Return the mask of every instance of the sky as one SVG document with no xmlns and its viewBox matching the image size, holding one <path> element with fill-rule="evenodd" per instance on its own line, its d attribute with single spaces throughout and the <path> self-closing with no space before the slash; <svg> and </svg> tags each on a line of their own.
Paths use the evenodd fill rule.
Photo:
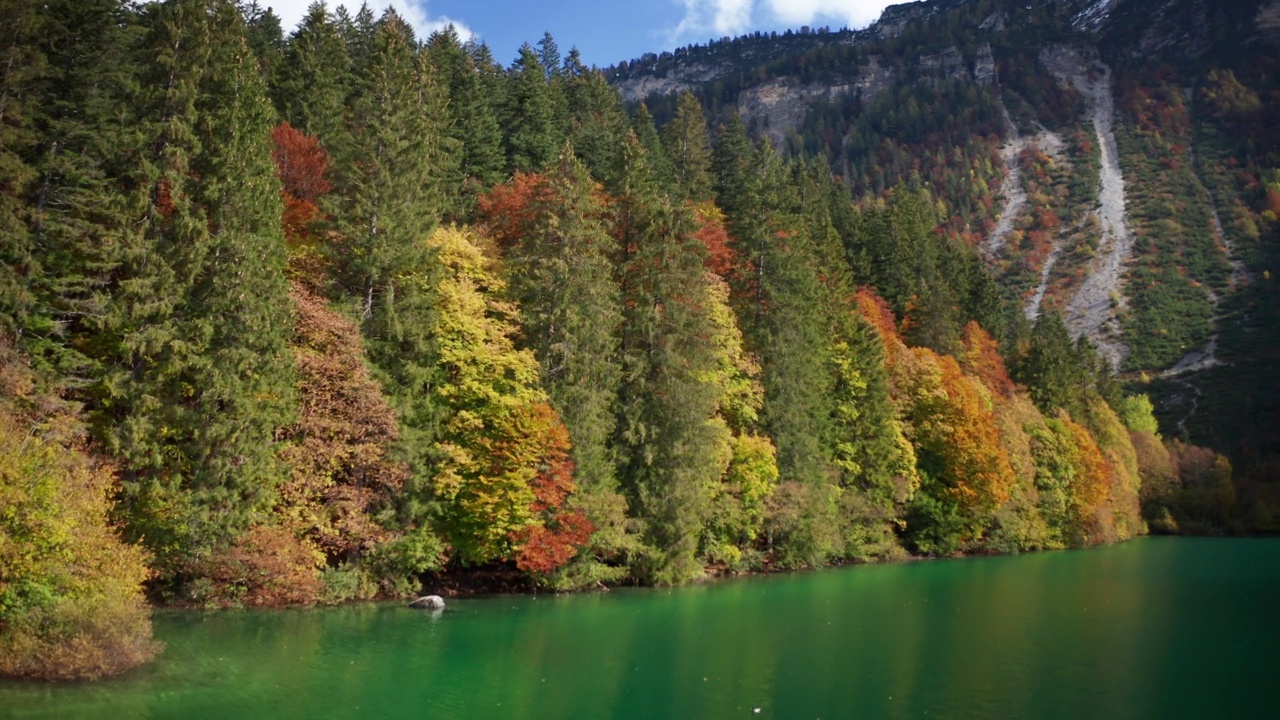
<svg viewBox="0 0 1280 720">
<path fill-rule="evenodd" d="M 552 33 L 563 55 L 576 45 L 585 64 L 604 67 L 651 52 L 660 52 L 693 43 L 705 44 L 706 40 L 756 31 L 797 29 L 802 25 L 861 28 L 876 20 L 884 7 L 896 3 L 884 0 L 367 0 L 379 15 L 384 7 L 393 7 L 423 35 L 452 23 L 464 37 L 475 37 L 487 43 L 497 59 L 505 64 L 514 59 L 522 42 L 536 43 L 546 30 Z M 293 29 L 314 0 L 258 0 L 281 17 L 287 34 Z M 328 0 L 331 8 L 344 3 L 354 12 L 361 0 Z"/>
</svg>

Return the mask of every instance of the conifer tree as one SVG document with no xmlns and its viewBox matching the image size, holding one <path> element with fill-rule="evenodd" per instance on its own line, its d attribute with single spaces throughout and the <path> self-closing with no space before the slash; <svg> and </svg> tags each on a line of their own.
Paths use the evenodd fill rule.
<svg viewBox="0 0 1280 720">
<path fill-rule="evenodd" d="M 566 72 L 563 78 L 567 96 L 570 128 L 569 139 L 579 157 L 594 177 L 612 189 L 622 180 L 618 175 L 623 167 L 622 150 L 628 130 L 628 119 L 619 95 L 608 83 L 598 70 L 582 67 L 575 48 L 566 61 Z"/>
<path fill-rule="evenodd" d="M 713 186 L 711 174 L 711 153 L 707 139 L 707 127 L 701 104 L 691 92 L 685 91 L 679 96 L 675 115 L 672 120 L 663 130 L 663 142 L 672 165 L 676 183 L 683 195 L 690 200 L 699 201 L 711 198 L 713 194 Z"/>
<path fill-rule="evenodd" d="M 780 562 L 789 565 L 819 564 L 840 548 L 837 516 L 840 487 L 833 483 L 832 453 L 828 443 L 834 411 L 831 394 L 831 348 L 823 308 L 825 291 L 817 273 L 817 251 L 811 235 L 793 209 L 799 204 L 795 187 L 777 155 L 769 147 L 753 148 L 739 120 L 721 128 L 714 154 L 717 201 L 725 209 L 733 247 L 745 265 L 733 283 L 741 322 L 752 347 L 759 353 L 764 370 L 765 404 L 762 417 L 777 448 L 780 480 L 770 532 Z"/>
<path fill-rule="evenodd" d="M 246 26 L 246 38 L 258 61 L 260 69 L 265 79 L 270 79 L 284 56 L 285 40 L 281 20 L 271 7 L 263 8 L 259 0 L 250 0 L 247 4 L 242 2 L 241 10 Z"/>
<path fill-rule="evenodd" d="M 1076 350 L 1066 326 L 1060 315 L 1054 312 L 1043 312 L 1036 320 L 1032 329 L 1027 357 L 1015 366 L 1015 379 L 1026 385 L 1033 400 L 1043 413 L 1050 415 L 1058 408 L 1072 410 L 1080 407 L 1079 399 L 1082 391 L 1083 374 L 1076 365 Z"/>
<path fill-rule="evenodd" d="M 705 249 L 695 235 L 691 213 L 659 195 L 637 138 L 630 134 L 623 149 L 626 156 L 616 222 L 624 252 L 619 274 L 623 281 L 623 381 L 619 399 L 619 431 L 623 478 L 645 523 L 647 548 L 634 571 L 654 583 L 674 584 L 698 575 L 703 567 L 698 553 L 716 485 L 732 454 L 728 427 L 715 419 L 723 391 L 712 382 L 717 360 L 710 338 L 716 335 L 704 269 Z"/>
<path fill-rule="evenodd" d="M 311 4 L 306 16 L 289 38 L 283 59 L 272 76 L 272 96 L 279 113 L 294 127 L 318 138 L 328 148 L 340 146 L 345 131 L 344 112 L 350 85 L 350 60 L 336 21 L 327 11 L 322 1 Z"/>
<path fill-rule="evenodd" d="M 432 463 L 437 459 L 432 450 L 440 419 L 429 390 L 439 380 L 435 339 L 436 309 L 430 293 L 438 269 L 426 240 L 437 223 L 444 196 L 438 181 L 447 175 L 451 157 L 446 146 L 444 89 L 437 84 L 425 58 L 415 51 L 407 24 L 390 10 L 376 25 L 371 50 L 349 109 L 351 132 L 335 152 L 335 189 L 329 206 L 340 240 L 332 250 L 342 292 L 359 317 L 374 365 L 403 422 L 399 448 L 414 473 L 401 500 L 402 522 L 425 533 Z"/>
<path fill-rule="evenodd" d="M 27 323 L 34 304 L 27 278 L 35 271 L 27 208 L 27 195 L 38 173 L 30 161 L 30 153 L 38 143 L 34 114 L 40 104 L 36 86 L 47 67 L 45 58 L 38 48 L 37 38 L 42 28 L 42 18 L 36 5 L 18 0 L 4 0 L 0 5 L 0 15 L 6 18 L 6 26 L 0 34 L 0 175 L 0 322 L 7 333 L 20 332 Z"/>
<path fill-rule="evenodd" d="M 671 188 L 674 183 L 674 171 L 656 128 L 654 119 L 645 103 L 641 102 L 637 108 L 631 120 L 630 130 L 635 133 L 644 150 L 655 180 L 663 188 Z"/>
<path fill-rule="evenodd" d="M 521 305 L 525 340 L 538 358 L 542 379 L 554 407 L 570 432 L 579 493 L 572 503 L 598 528 L 584 562 L 571 570 L 590 583 L 602 569 L 591 561 L 593 557 L 610 558 L 625 546 L 625 502 L 618 489 L 611 443 L 615 426 L 614 413 L 621 374 L 618 357 L 618 333 L 621 322 L 620 298 L 612 267 L 618 243 L 609 235 L 597 187 L 568 145 L 548 170 L 545 188 L 537 194 L 528 209 L 529 226 L 508 254 L 512 292 Z"/>
<path fill-rule="evenodd" d="M 179 0 L 147 9 L 148 36 L 141 50 L 155 60 L 140 99 L 143 148 L 138 153 L 127 211 L 134 218 L 121 224 L 112 291 L 98 344 L 105 373 L 89 395 L 97 432 L 124 466 L 123 509 L 132 536 L 146 539 L 167 574 L 227 543 L 270 507 L 282 470 L 272 443 L 273 430 L 289 421 L 293 407 L 292 368 L 286 345 L 290 325 L 280 222 L 280 190 L 271 159 L 270 132 L 274 120 L 240 15 L 230 0 Z"/>
<path fill-rule="evenodd" d="M 551 163 L 565 136 L 563 124 L 557 124 L 557 103 L 545 69 L 533 48 L 526 44 L 520 50 L 520 54 L 508 72 L 509 79 L 502 116 L 502 124 L 508 169 L 512 171 L 529 171 L 538 170 Z"/>
<path fill-rule="evenodd" d="M 492 97 L 485 90 L 485 79 L 473 56 L 461 43 L 454 28 L 450 26 L 431 35 L 426 51 L 440 83 L 448 89 L 448 133 L 458 154 L 457 175 L 444 182 L 459 189 L 463 206 L 470 206 L 476 190 L 486 190 L 501 180 L 505 164 L 502 146 L 502 136 Z M 450 208 L 456 214 L 465 212 L 466 207 Z"/>
</svg>

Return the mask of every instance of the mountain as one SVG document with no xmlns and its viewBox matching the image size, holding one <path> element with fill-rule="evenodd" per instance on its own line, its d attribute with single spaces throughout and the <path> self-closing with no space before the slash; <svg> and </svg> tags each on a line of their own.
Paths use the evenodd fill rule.
<svg viewBox="0 0 1280 720">
<path fill-rule="evenodd" d="M 1048 310 L 1062 313 L 1074 337 L 1088 337 L 1136 391 L 1152 394 L 1165 433 L 1207 443 L 1248 462 L 1280 449 L 1280 384 L 1275 383 L 1279 316 L 1269 268 L 1275 265 L 1280 194 L 1280 1 L 1062 0 L 1029 4 L 999 0 L 927 0 L 888 7 L 876 24 L 861 30 L 814 29 L 742 36 L 621 63 L 605 73 L 627 101 L 644 102 L 660 124 L 672 115 L 676 93 L 689 90 L 702 101 L 714 126 L 736 113 L 757 138 L 766 138 L 786 155 L 825 157 L 857 200 L 881 195 L 899 183 L 928 188 L 946 213 L 938 231 L 977 246 L 1007 297 L 1021 304 L 1028 319 Z"/>
</svg>

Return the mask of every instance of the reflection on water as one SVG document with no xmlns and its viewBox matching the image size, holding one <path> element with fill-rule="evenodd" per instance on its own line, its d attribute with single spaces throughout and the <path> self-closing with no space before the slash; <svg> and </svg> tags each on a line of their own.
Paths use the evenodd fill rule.
<svg viewBox="0 0 1280 720">
<path fill-rule="evenodd" d="M 673 590 L 621 590 L 599 594 L 455 600 L 441 617 L 389 604 L 281 612 L 159 613 L 155 629 L 168 648 L 160 661 L 121 679 L 68 686 L 0 684 L 0 717 L 81 718 L 548 718 L 1162 718 L 1275 717 L 1269 690 L 1279 668 L 1280 539 L 1219 540 L 1147 539 L 1097 550 L 867 567 L 721 582 Z"/>
</svg>

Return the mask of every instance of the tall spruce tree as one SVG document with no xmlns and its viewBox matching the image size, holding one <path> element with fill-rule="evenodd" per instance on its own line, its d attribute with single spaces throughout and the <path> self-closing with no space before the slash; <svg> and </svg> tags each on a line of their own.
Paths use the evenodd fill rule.
<svg viewBox="0 0 1280 720">
<path fill-rule="evenodd" d="M 104 332 L 96 339 L 103 351 L 104 376 L 91 395 L 95 428 L 123 465 L 122 502 L 128 529 L 157 552 L 162 572 L 173 573 L 228 542 L 269 509 L 283 471 L 275 452 L 272 432 L 290 419 L 293 407 L 292 367 L 286 344 L 290 329 L 279 187 L 270 153 L 270 131 L 274 120 L 240 14 L 230 0 L 178 0 L 146 10 L 148 35 L 141 49 L 153 62 L 139 99 L 143 144 L 137 154 L 126 211 L 133 217 L 122 224 Z"/>
<path fill-rule="evenodd" d="M 344 113 L 351 82 L 350 59 L 337 23 L 320 1 L 311 5 L 301 23 L 289 37 L 283 60 L 276 68 L 272 78 L 272 96 L 280 115 L 294 127 L 318 138 L 326 147 L 333 148 L 341 144 L 345 129 Z"/>
<path fill-rule="evenodd" d="M 475 191 L 488 189 L 501 180 L 505 163 L 502 147 L 502 135 L 493 102 L 484 89 L 484 79 L 472 55 L 461 42 L 454 27 L 450 26 L 429 36 L 426 52 L 439 81 L 448 91 L 448 132 L 458 155 L 455 174 L 443 182 L 457 189 L 456 196 L 461 204 L 446 209 L 454 216 L 464 215 L 473 203 Z"/>
<path fill-rule="evenodd" d="M 695 577 L 702 571 L 701 537 L 710 515 L 712 496 L 732 454 L 728 427 L 715 421 L 723 390 L 714 383 L 717 359 L 712 339 L 718 331 L 709 312 L 710 302 L 704 263 L 705 248 L 695 236 L 692 214 L 660 195 L 637 138 L 630 133 L 623 148 L 625 156 L 616 221 L 624 258 L 618 273 L 623 280 L 624 323 L 622 331 L 623 379 L 618 412 L 622 475 L 638 515 L 644 519 L 646 551 L 634 563 L 633 572 L 654 583 L 673 584 Z"/>
<path fill-rule="evenodd" d="M 440 380 L 435 343 L 436 308 L 432 293 L 439 269 L 427 241 L 444 204 L 440 179 L 447 177 L 452 158 L 447 143 L 445 90 L 436 81 L 425 57 L 417 52 L 405 21 L 389 10 L 373 29 L 372 45 L 349 108 L 351 131 L 335 152 L 335 188 L 329 207 L 339 239 L 331 249 L 342 293 L 359 317 L 372 361 L 401 418 L 400 451 L 414 473 L 400 499 L 401 521 L 415 531 L 406 537 L 428 542 L 434 440 L 439 433 L 440 411 L 432 402 L 430 388 Z M 398 557 L 422 559 L 410 551 Z M 410 573 L 426 566 L 416 567 L 400 567 Z"/>
<path fill-rule="evenodd" d="M 713 195 L 713 183 L 711 173 L 711 153 L 707 137 L 707 127 L 701 104 L 691 92 L 685 91 L 678 98 L 675 116 L 663 131 L 663 140 L 667 155 L 671 163 L 676 183 L 685 197 L 694 201 L 710 199 Z"/>
<path fill-rule="evenodd" d="M 38 6 L 21 0 L 3 0 L 0 4 L 0 15 L 6 18 L 5 28 L 0 33 L 0 320 L 6 333 L 21 332 L 28 323 L 35 301 L 31 294 L 27 278 L 35 271 L 29 224 L 28 193 L 38 174 L 31 161 L 31 151 L 40 144 L 34 116 L 41 102 L 36 87 L 46 71 L 47 61 L 37 44 L 43 23 Z"/>
<path fill-rule="evenodd" d="M 741 123 L 735 119 L 720 131 L 712 162 L 716 172 L 717 201 L 725 211 L 734 248 L 745 265 L 733 283 L 741 322 L 752 347 L 759 353 L 764 370 L 765 406 L 761 417 L 777 448 L 780 483 L 773 523 L 768 528 L 779 562 L 786 565 L 818 564 L 840 549 L 837 511 L 840 489 L 833 481 L 832 450 L 824 441 L 831 437 L 832 416 L 829 329 L 823 311 L 824 291 L 818 275 L 815 242 L 794 209 L 800 203 L 795 186 L 775 152 L 767 146 L 754 149 Z"/>
<path fill-rule="evenodd" d="M 844 531 L 843 552 L 847 558 L 865 560 L 891 553 L 898 549 L 892 525 L 919 484 L 914 454 L 890 400 L 883 344 L 856 308 L 855 284 L 834 224 L 840 210 L 850 205 L 843 187 L 835 180 L 824 160 L 792 163 L 791 173 L 798 190 L 794 212 L 802 216 L 806 231 L 813 240 L 815 267 L 823 284 L 822 309 L 828 323 L 830 374 L 831 421 L 823 443 L 839 473 L 841 518 Z"/>
<path fill-rule="evenodd" d="M 14 281 L 1 293 L 4 319 L 30 357 L 59 376 L 64 387 L 77 388 L 88 382 L 95 372 L 83 351 L 85 334 L 97 332 L 102 314 L 100 297 L 113 223 L 117 222 L 114 181 L 122 162 L 121 148 L 128 146 L 127 96 L 136 68 L 128 52 L 134 19 L 120 0 L 54 1 L 25 7 L 32 15 L 21 38 L 29 55 L 20 65 L 7 64 L 1 150 L 0 179 L 0 223 L 6 226 L 0 246 L 8 257 L 0 269 Z M 17 14 L 18 28 L 23 28 L 23 14 Z"/>
<path fill-rule="evenodd" d="M 635 133 L 644 151 L 654 177 L 662 188 L 671 188 L 674 184 L 674 170 L 668 157 L 657 130 L 654 119 L 645 103 L 641 102 L 635 111 L 630 124 L 631 131 Z"/>
<path fill-rule="evenodd" d="M 541 169 L 553 160 L 565 137 L 565 125 L 557 122 L 558 102 L 553 93 L 558 89 L 550 83 L 545 68 L 533 48 L 526 44 L 520 50 L 519 55 L 508 71 L 507 93 L 502 111 L 502 126 L 509 170 L 527 172 Z"/>
<path fill-rule="evenodd" d="M 618 334 L 621 321 L 621 301 L 612 266 L 618 245 L 609 233 L 596 185 L 567 144 L 554 165 L 547 168 L 547 188 L 529 206 L 530 229 L 508 255 L 512 293 L 520 301 L 526 341 L 539 360 L 542 378 L 553 405 L 570 433 L 579 491 L 572 502 L 598 528 L 588 552 L 570 571 L 589 581 L 603 569 L 593 559 L 610 559 L 629 543 L 625 535 L 625 501 L 618 491 L 612 443 L 621 370 L 618 357 Z"/>
<path fill-rule="evenodd" d="M 628 119 L 619 95 L 608 83 L 598 70 L 583 67 L 575 48 L 567 58 L 563 80 L 567 93 L 570 127 L 569 138 L 579 157 L 594 177 L 612 188 L 622 180 L 616 175 L 623 166 L 622 150 L 628 129 Z"/>
</svg>

